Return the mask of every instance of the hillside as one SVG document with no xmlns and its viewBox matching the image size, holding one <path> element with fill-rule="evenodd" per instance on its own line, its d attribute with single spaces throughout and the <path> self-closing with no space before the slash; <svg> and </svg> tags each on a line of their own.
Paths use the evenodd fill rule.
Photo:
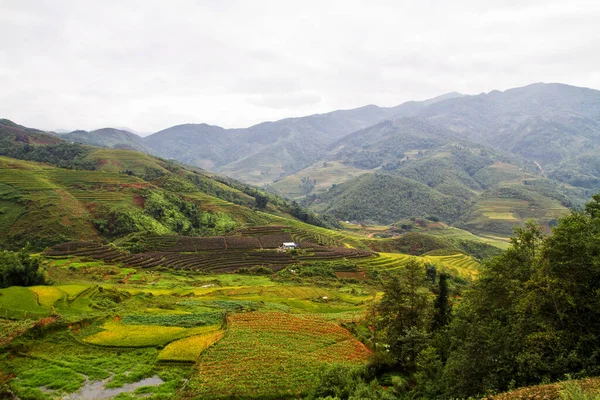
<svg viewBox="0 0 600 400">
<path fill-rule="evenodd" d="M 346 147 L 341 154 L 352 164 L 344 167 L 344 160 L 327 162 L 337 166 L 339 182 L 328 189 L 321 187 L 318 192 L 315 185 L 321 181 L 314 172 L 298 186 L 307 190 L 298 199 L 315 210 L 330 213 L 343 220 L 389 224 L 401 219 L 413 217 L 434 217 L 476 233 L 488 236 L 507 236 L 512 233 L 514 225 L 522 225 L 527 219 L 534 218 L 547 227 L 551 226 L 559 216 L 567 213 L 569 208 L 580 208 L 591 193 L 587 190 L 560 183 L 540 175 L 524 160 L 506 157 L 492 149 L 462 141 L 427 149 L 421 143 L 418 150 L 413 147 L 393 163 L 388 150 L 372 151 L 371 142 L 365 141 L 361 148 Z M 370 161 L 371 170 L 356 169 L 355 160 Z M 273 188 L 285 189 L 284 183 L 293 181 L 295 174 L 275 184 Z M 403 130 L 398 128 L 396 137 L 401 141 Z M 395 131 L 388 129 L 386 143 Z M 344 174 L 345 169 L 353 172 Z"/>
<path fill-rule="evenodd" d="M 191 169 L 132 150 L 104 149 L 65 142 L 54 136 L 4 121 L 0 126 L 4 146 L 0 149 L 0 245 L 7 247 L 21 246 L 28 243 L 37 248 L 72 240 L 109 240 L 135 233 L 157 234 L 202 235 L 222 234 L 249 225 L 272 223 L 274 217 L 284 217 L 297 222 L 293 214 L 307 222 L 324 224 L 314 214 L 308 213 L 278 197 L 261 192 L 252 187 L 228 179 L 211 176 L 198 169 Z M 259 196 L 262 203 L 257 207 Z"/>
<path fill-rule="evenodd" d="M 125 149 L 141 151 L 146 153 L 149 151 L 143 143 L 142 138 L 134 133 L 124 130 L 109 128 L 105 128 L 92 131 L 87 131 L 79 130 L 62 134 L 59 137 L 67 141 L 101 147 Z"/>
<path fill-rule="evenodd" d="M 339 110 L 328 113 L 261 123 L 245 129 L 226 129 L 205 124 L 188 124 L 171 127 L 144 138 L 144 143 L 156 154 L 166 158 L 173 158 L 186 163 L 215 171 L 254 184 L 269 183 L 281 177 L 310 165 L 322 153 L 323 149 L 336 140 L 350 133 L 364 128 L 401 113 L 415 112 L 428 104 L 432 104 L 443 99 L 459 96 L 456 92 L 423 102 L 411 102 L 388 108 L 371 105 L 349 110 Z"/>
</svg>

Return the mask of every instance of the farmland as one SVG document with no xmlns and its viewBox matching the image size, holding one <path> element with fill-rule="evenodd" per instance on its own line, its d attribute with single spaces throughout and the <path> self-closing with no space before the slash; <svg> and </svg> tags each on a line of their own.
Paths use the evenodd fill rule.
<svg viewBox="0 0 600 400">
<path fill-rule="evenodd" d="M 6 319 L 2 319 L 3 334 L 0 338 L 0 371 L 18 376 L 9 384 L 22 399 L 54 399 L 79 390 L 89 382 L 104 381 L 107 388 L 119 389 L 132 398 L 148 395 L 152 398 L 168 398 L 180 390 L 185 379 L 190 379 L 185 392 L 194 398 L 223 397 L 235 392 L 242 395 L 253 389 L 268 394 L 276 384 L 273 372 L 278 376 L 279 388 L 275 392 L 284 397 L 295 397 L 309 388 L 321 366 L 336 363 L 359 365 L 367 361 L 370 351 L 338 323 L 360 319 L 377 294 L 376 287 L 329 278 L 335 285 L 316 286 L 279 280 L 274 277 L 232 274 L 201 274 L 190 272 L 124 267 L 87 257 L 64 256 L 59 258 L 48 258 L 44 261 L 52 286 L 0 289 L 0 310 Z M 237 357 L 237 369 L 231 371 L 227 380 L 218 379 L 233 360 L 226 361 L 230 357 Z M 125 390 L 154 377 L 161 382 L 157 385 Z M 251 355 L 264 351 L 267 365 Z M 283 369 L 273 363 L 285 360 Z M 208 367 L 214 373 L 204 374 Z M 46 371 L 33 374 L 29 371 Z"/>
<path fill-rule="evenodd" d="M 320 321 L 316 318 L 301 317 L 280 313 L 255 313 L 235 314 L 230 317 L 228 333 L 224 339 L 211 348 L 200 358 L 187 390 L 188 396 L 200 398 L 210 398 L 228 396 L 236 398 L 242 397 L 279 396 L 283 397 L 299 395 L 313 382 L 323 364 L 330 363 L 363 364 L 371 352 L 353 337 L 346 330 L 331 322 Z"/>
</svg>

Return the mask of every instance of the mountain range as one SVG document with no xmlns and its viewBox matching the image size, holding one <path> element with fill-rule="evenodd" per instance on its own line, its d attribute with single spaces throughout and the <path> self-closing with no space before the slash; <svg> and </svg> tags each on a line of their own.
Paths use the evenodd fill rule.
<svg viewBox="0 0 600 400">
<path fill-rule="evenodd" d="M 568 208 L 578 208 L 600 185 L 600 91 L 554 83 L 537 83 L 524 87 L 475 95 L 451 93 L 425 101 L 404 103 L 394 107 L 365 106 L 358 108 L 258 124 L 245 129 L 230 129 L 204 124 L 187 124 L 174 126 L 143 138 L 127 131 L 108 128 L 89 132 L 77 131 L 57 135 L 69 141 L 113 148 L 132 149 L 175 160 L 250 183 L 297 201 L 319 212 L 326 212 L 345 220 L 388 224 L 404 218 L 419 216 L 431 216 L 481 233 L 509 235 L 513 225 L 535 216 L 548 226 Z"/>
</svg>

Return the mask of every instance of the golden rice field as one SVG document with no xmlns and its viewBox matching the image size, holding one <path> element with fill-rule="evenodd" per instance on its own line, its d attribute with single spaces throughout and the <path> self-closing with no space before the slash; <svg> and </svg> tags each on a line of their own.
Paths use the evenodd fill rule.
<svg viewBox="0 0 600 400">
<path fill-rule="evenodd" d="M 170 343 L 162 349 L 158 355 L 158 361 L 195 362 L 201 354 L 201 353 L 220 340 L 225 334 L 224 329 L 215 331 L 178 340 Z"/>
<path fill-rule="evenodd" d="M 173 341 L 191 336 L 212 332 L 219 330 L 220 326 L 216 325 L 190 328 L 186 328 L 175 326 L 145 325 L 129 325 L 114 321 L 110 321 L 102 325 L 102 331 L 84 338 L 84 342 L 101 346 L 122 347 L 142 347 L 159 346 L 164 345 Z"/>
<path fill-rule="evenodd" d="M 471 256 L 461 253 L 446 255 L 435 255 L 413 256 L 405 254 L 395 253 L 379 253 L 379 256 L 364 261 L 358 262 L 360 266 L 368 270 L 392 270 L 404 267 L 411 259 L 424 263 L 429 263 L 437 266 L 440 270 L 445 271 L 458 276 L 471 279 L 477 276 L 479 263 Z"/>
</svg>

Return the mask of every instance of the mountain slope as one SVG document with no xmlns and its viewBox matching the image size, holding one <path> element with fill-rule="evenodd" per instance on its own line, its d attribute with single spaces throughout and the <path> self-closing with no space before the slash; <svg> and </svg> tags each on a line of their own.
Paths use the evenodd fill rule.
<svg viewBox="0 0 600 400">
<path fill-rule="evenodd" d="M 383 173 L 376 173 L 361 176 L 343 184 L 337 186 L 315 200 L 315 209 L 322 210 L 339 218 L 355 221 L 370 221 L 378 223 L 390 223 L 400 219 L 418 216 L 425 217 L 435 216 L 451 222 L 459 218 L 467 206 L 465 202 L 455 197 L 445 195 L 423 184 L 410 179 Z"/>
<path fill-rule="evenodd" d="M 540 83 L 501 92 L 497 91 L 475 96 L 465 96 L 438 102 L 419 111 L 415 116 L 437 125 L 453 131 L 462 138 L 485 144 L 505 152 L 538 162 L 542 168 L 554 176 L 559 177 L 558 169 L 563 165 L 572 164 L 576 167 L 578 159 L 588 154 L 595 154 L 600 148 L 600 91 L 561 84 L 546 84 Z"/>
<path fill-rule="evenodd" d="M 63 134 L 60 134 L 60 137 L 65 140 L 77 143 L 86 144 L 101 147 L 127 149 L 148 152 L 148 150 L 142 142 L 142 138 L 135 134 L 125 130 L 110 128 L 105 128 L 92 131 L 87 131 L 79 130 Z"/>
<path fill-rule="evenodd" d="M 363 172 L 359 177 L 353 177 L 340 184 L 303 196 L 302 203 L 316 210 L 330 213 L 344 220 L 388 224 L 411 217 L 434 217 L 479 234 L 494 236 L 507 236 L 512 233 L 514 225 L 520 225 L 530 218 L 534 218 L 547 227 L 551 226 L 558 217 L 568 212 L 568 208 L 579 208 L 591 194 L 588 190 L 574 187 L 543 177 L 532 167 L 520 164 L 520 159 L 510 159 L 484 146 L 459 142 L 421 151 L 412 157 L 402 157 L 397 163 L 391 163 L 389 158 L 370 158 L 380 164 L 379 168 Z M 348 154 L 360 154 L 358 149 Z M 344 165 L 337 161 L 336 165 Z"/>
<path fill-rule="evenodd" d="M 133 234 L 154 234 L 207 235 L 222 234 L 241 227 L 283 221 L 290 224 L 300 224 L 295 216 L 304 222 L 325 225 L 323 220 L 280 198 L 263 192 L 244 184 L 216 176 L 210 176 L 201 170 L 186 167 L 171 161 L 162 160 L 137 151 L 99 148 L 70 143 L 43 132 L 22 127 L 8 121 L 0 121 L 0 138 L 4 146 L 0 147 L 0 247 L 18 247 L 28 243 L 37 249 L 70 240 L 94 240 L 113 239 Z"/>
<path fill-rule="evenodd" d="M 228 129 L 202 124 L 189 124 L 172 127 L 144 138 L 144 142 L 155 154 L 226 174 L 253 184 L 269 183 L 281 177 L 310 165 L 331 143 L 347 134 L 377 123 L 400 113 L 415 112 L 424 106 L 424 102 L 412 102 L 395 107 L 386 108 L 371 105 L 355 109 L 334 111 L 329 113 L 262 123 L 245 129 Z M 443 98 L 458 96 L 460 94 L 449 94 Z M 437 99 L 431 99 L 429 103 L 434 103 Z"/>
</svg>

